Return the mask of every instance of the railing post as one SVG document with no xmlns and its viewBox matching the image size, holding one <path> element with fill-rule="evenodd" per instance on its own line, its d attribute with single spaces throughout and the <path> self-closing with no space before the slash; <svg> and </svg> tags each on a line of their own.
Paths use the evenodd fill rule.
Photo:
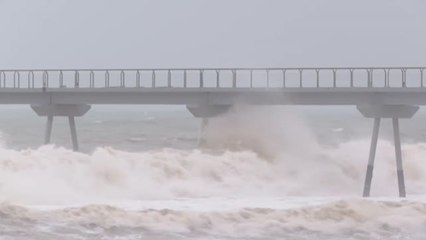
<svg viewBox="0 0 426 240">
<path fill-rule="evenodd" d="M 171 70 L 168 70 L 168 75 L 167 80 L 168 78 L 167 82 L 168 80 L 167 84 L 167 87 L 171 88 Z"/>
<path fill-rule="evenodd" d="M 253 88 L 253 70 L 250 70 L 250 88 Z"/>
<path fill-rule="evenodd" d="M 92 70 L 90 73 L 90 88 L 94 88 L 94 73 Z"/>
<path fill-rule="evenodd" d="M 388 69 L 383 70 L 385 71 L 385 87 L 388 88 L 390 87 L 389 78 L 389 74 L 390 70 Z"/>
<path fill-rule="evenodd" d="M 125 72 L 122 70 L 120 74 L 120 84 L 123 89 L 125 86 Z"/>
<path fill-rule="evenodd" d="M 219 70 L 216 70 L 216 87 L 219 88 L 220 86 L 220 74 Z"/>
<path fill-rule="evenodd" d="M 286 88 L 286 70 L 284 69 L 282 70 L 283 80 L 283 88 Z"/>
<path fill-rule="evenodd" d="M 63 76 L 63 71 L 61 70 L 59 74 L 59 84 L 60 86 L 58 87 L 63 88 L 64 87 Z"/>
<path fill-rule="evenodd" d="M 368 84 L 368 86 L 370 89 L 373 85 L 372 82 L 371 73 L 371 69 L 367 69 Z"/>
<path fill-rule="evenodd" d="M 156 74 L 155 70 L 152 70 L 152 88 L 155 88 L 157 86 L 155 85 L 156 79 Z"/>
<path fill-rule="evenodd" d="M 337 73 L 336 69 L 333 69 L 333 88 L 336 88 L 337 84 L 337 74 L 336 71 Z"/>
<path fill-rule="evenodd" d="M 43 86 L 44 90 L 45 88 L 49 88 L 49 78 L 48 73 L 49 72 L 45 71 L 43 73 Z"/>
<path fill-rule="evenodd" d="M 303 70 L 301 69 L 299 69 L 299 88 L 302 88 L 303 84 L 302 85 L 303 77 Z"/>
<path fill-rule="evenodd" d="M 352 89 L 354 86 L 354 70 L 352 69 L 350 69 L 350 85 Z"/>
<path fill-rule="evenodd" d="M 204 86 L 204 81 L 203 70 L 200 70 L 200 88 L 203 88 Z"/>
<path fill-rule="evenodd" d="M 33 71 L 29 71 L 28 73 L 28 77 L 27 82 L 28 88 L 31 88 L 31 85 L 33 89 L 34 87 L 34 75 Z"/>
<path fill-rule="evenodd" d="M 421 79 L 421 87 L 424 87 L 424 69 L 420 69 Z"/>
<path fill-rule="evenodd" d="M 20 73 L 17 71 L 15 71 L 14 74 L 14 84 L 13 82 L 14 88 L 16 88 L 16 84 L 19 89 L 20 87 Z M 16 83 L 17 80 L 17 85 Z"/>
<path fill-rule="evenodd" d="M 75 88 L 79 88 L 79 71 L 76 70 L 74 76 L 75 84 Z"/>
<path fill-rule="evenodd" d="M 320 70 L 318 69 L 314 70 L 316 71 L 316 87 L 318 88 L 321 86 L 319 85 L 320 79 Z"/>
<path fill-rule="evenodd" d="M 267 88 L 271 87 L 270 86 L 270 70 L 268 69 L 266 70 L 267 76 Z"/>
<path fill-rule="evenodd" d="M 110 78 L 110 75 L 108 69 L 105 73 L 105 87 L 108 88 L 110 87 L 110 80 L 109 82 Z"/>
<path fill-rule="evenodd" d="M 401 69 L 402 73 L 402 87 L 404 87 L 405 89 L 406 85 L 406 69 Z"/>
<path fill-rule="evenodd" d="M 139 88 L 141 87 L 141 77 L 140 72 L 141 71 L 137 70 L 136 75 L 136 87 Z"/>
<path fill-rule="evenodd" d="M 187 88 L 187 70 L 184 70 L 184 88 Z"/>
<path fill-rule="evenodd" d="M 237 84 L 236 86 L 236 79 L 237 77 L 236 70 L 232 70 L 233 78 L 233 88 L 236 88 Z"/>
</svg>

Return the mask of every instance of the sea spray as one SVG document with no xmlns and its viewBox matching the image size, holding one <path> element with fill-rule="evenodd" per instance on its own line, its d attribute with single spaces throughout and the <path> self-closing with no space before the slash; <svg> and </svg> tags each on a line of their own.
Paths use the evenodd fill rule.
<svg viewBox="0 0 426 240">
<path fill-rule="evenodd" d="M 207 146 L 212 148 L 236 150 L 249 150 L 255 152 L 265 159 L 273 159 L 282 154 L 291 155 L 297 155 L 302 158 L 318 151 L 318 142 L 305 120 L 300 114 L 285 108 L 279 107 L 256 107 L 240 105 L 231 109 L 229 113 L 218 117 L 210 119 L 205 131 Z"/>
</svg>

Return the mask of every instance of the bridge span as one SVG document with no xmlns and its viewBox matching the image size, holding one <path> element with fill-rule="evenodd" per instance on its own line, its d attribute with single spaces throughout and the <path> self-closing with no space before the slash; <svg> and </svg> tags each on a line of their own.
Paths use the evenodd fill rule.
<svg viewBox="0 0 426 240">
<path fill-rule="evenodd" d="M 410 68 L 404 68 L 246 68 L 208 69 L 65 69 L 27 70 L 0 70 L 0 104 L 137 104 L 214 105 L 252 104 L 261 105 L 367 105 L 371 104 L 394 105 L 426 105 L 424 68 L 420 67 Z"/>
<path fill-rule="evenodd" d="M 315 67 L 313 68 L 206 68 L 112 69 L 20 69 L 0 70 L 0 104 L 28 104 L 40 116 L 47 117 L 45 144 L 50 143 L 53 119 L 59 116 L 68 117 L 74 150 L 78 151 L 78 144 L 75 117 L 83 116 L 93 104 L 155 104 L 186 105 L 189 111 L 195 116 L 203 119 L 203 125 L 208 124 L 208 119 L 227 112 L 235 104 L 260 105 L 354 105 L 366 117 L 374 119 L 373 131 L 363 194 L 365 198 L 369 196 L 381 118 L 392 118 L 399 192 L 399 197 L 405 197 L 406 193 L 405 188 L 399 128 L 399 118 L 412 118 L 421 105 L 426 105 L 425 67 L 362 67 L 342 68 L 338 67 L 324 68 Z"/>
</svg>

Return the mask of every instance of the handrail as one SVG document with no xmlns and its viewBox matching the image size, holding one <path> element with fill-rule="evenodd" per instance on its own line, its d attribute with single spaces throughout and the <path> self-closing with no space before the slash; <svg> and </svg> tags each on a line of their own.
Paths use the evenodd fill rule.
<svg viewBox="0 0 426 240">
<path fill-rule="evenodd" d="M 45 71 L 56 72 L 62 71 L 67 72 L 79 71 L 79 72 L 102 71 L 164 71 L 169 71 L 167 70 L 175 71 L 182 71 L 186 70 L 189 71 L 193 71 L 206 70 L 204 71 L 217 70 L 223 71 L 228 70 L 235 70 L 239 71 L 246 70 L 280 70 L 284 69 L 289 70 L 317 70 L 315 69 L 324 70 L 334 70 L 332 69 L 341 70 L 347 70 L 351 69 L 358 70 L 367 70 L 365 69 L 380 70 L 385 69 L 396 70 L 405 69 L 409 70 L 422 69 L 426 69 L 426 66 L 419 66 L 411 67 L 403 66 L 397 67 L 393 66 L 389 67 L 384 66 L 374 67 L 369 67 L 364 67 L 256 67 L 252 68 L 248 67 L 238 67 L 232 68 L 228 67 L 224 68 L 219 67 L 217 68 L 92 68 L 72 68 L 64 69 L 60 68 L 38 69 L 0 69 L 0 72 L 13 72 L 17 71 L 26 72 L 30 71 L 39 72 Z"/>
<path fill-rule="evenodd" d="M 415 72 L 419 77 L 415 87 L 425 88 L 424 71 L 426 67 L 407 67 L 325 67 L 277 68 L 273 67 L 263 68 L 146 68 L 124 69 L 15 69 L 0 70 L 0 88 L 34 88 L 34 83 L 42 74 L 42 88 L 50 88 L 49 83 L 52 83 L 52 87 L 89 88 L 101 87 L 108 88 L 114 87 L 125 88 L 147 86 L 141 83 L 150 79 L 144 79 L 147 73 L 151 73 L 151 88 L 164 87 L 172 88 L 176 87 L 175 80 L 184 81 L 179 86 L 185 88 L 190 87 L 187 82 L 194 77 L 196 72 L 200 88 L 212 87 L 221 88 L 227 87 L 234 88 L 254 88 L 255 74 L 262 73 L 263 88 L 276 88 L 273 83 L 280 82 L 282 88 L 292 87 L 305 88 L 320 87 L 335 88 L 347 87 L 352 88 L 364 87 L 371 88 L 383 87 L 387 88 L 391 87 L 396 88 L 390 83 L 398 82 L 397 87 L 403 88 L 412 87 L 410 74 Z M 74 78 L 74 85 L 64 86 L 64 79 L 71 74 Z M 19 77 L 26 73 L 28 77 L 28 86 L 21 86 Z M 225 86 L 224 79 L 231 80 L 231 85 Z M 327 79 L 332 82 L 326 86 L 321 82 Z M 95 81 L 103 81 L 105 85 L 99 84 L 95 85 Z M 160 79 L 166 81 L 166 85 L 158 83 Z M 246 80 L 248 85 L 241 85 L 241 80 Z M 211 73 L 215 74 L 215 78 L 211 79 Z M 116 79 L 119 85 L 115 86 L 116 82 L 111 79 Z M 341 74 L 347 74 L 343 80 Z M 341 81 L 347 81 L 342 86 Z M 163 74 L 164 72 L 166 76 L 164 80 Z M 378 73 L 384 77 L 377 76 Z"/>
</svg>

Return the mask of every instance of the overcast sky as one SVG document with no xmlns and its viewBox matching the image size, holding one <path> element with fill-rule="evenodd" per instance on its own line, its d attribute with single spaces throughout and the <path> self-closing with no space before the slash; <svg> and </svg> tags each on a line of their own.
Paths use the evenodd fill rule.
<svg viewBox="0 0 426 240">
<path fill-rule="evenodd" d="M 0 68 L 65 68 L 116 67 L 231 67 L 271 66 L 289 67 L 296 66 L 371 66 L 426 65 L 426 0 L 290 0 L 150 0 L 0 0 Z"/>
</svg>

